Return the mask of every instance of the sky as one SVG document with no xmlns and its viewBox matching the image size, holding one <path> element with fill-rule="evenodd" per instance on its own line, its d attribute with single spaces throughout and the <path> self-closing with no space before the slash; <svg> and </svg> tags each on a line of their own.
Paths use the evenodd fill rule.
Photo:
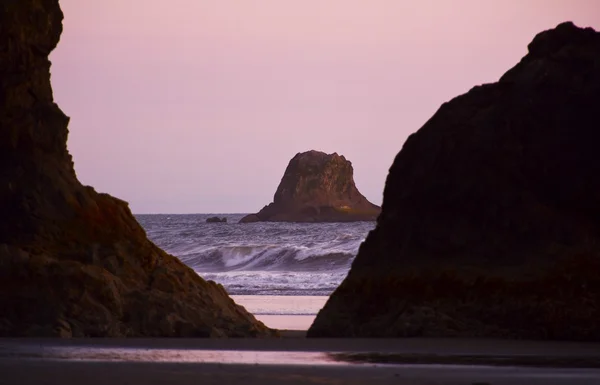
<svg viewBox="0 0 600 385">
<path fill-rule="evenodd" d="M 65 16 L 62 40 L 51 56 L 54 97 L 70 119 L 68 144 L 80 181 L 129 202 L 133 213 L 254 213 L 270 202 L 289 161 L 297 153 L 313 149 L 343 155 L 353 163 L 356 186 L 373 203 L 380 204 L 388 169 L 408 136 L 420 128 L 443 103 L 479 84 L 493 82 L 522 58 L 535 34 L 568 20 L 600 30 L 600 1 L 590 0 L 168 0 L 59 0 Z"/>
</svg>

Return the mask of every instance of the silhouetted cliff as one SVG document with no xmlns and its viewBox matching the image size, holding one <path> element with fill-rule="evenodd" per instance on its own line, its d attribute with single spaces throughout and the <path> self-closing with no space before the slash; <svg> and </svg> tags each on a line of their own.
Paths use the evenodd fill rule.
<svg viewBox="0 0 600 385">
<path fill-rule="evenodd" d="M 600 340 L 600 151 L 600 33 L 566 23 L 538 34 L 529 46 L 529 53 L 496 83 L 479 86 L 443 105 L 421 129 L 409 137 L 392 165 L 386 182 L 381 214 L 376 227 L 363 244 L 347 278 L 333 294 L 309 331 L 309 336 L 486 336 L 514 338 Z"/>
<path fill-rule="evenodd" d="M 147 239 L 144 231 L 131 214 L 127 203 L 80 184 L 75 175 L 72 159 L 66 148 L 69 119 L 53 101 L 48 57 L 60 39 L 63 15 L 57 0 L 17 0 L 0 2 L 0 145 L 0 336 L 254 336 L 271 334 L 267 328 L 230 299 L 222 287 L 212 282 L 206 282 L 176 258 L 165 253 Z"/>
</svg>

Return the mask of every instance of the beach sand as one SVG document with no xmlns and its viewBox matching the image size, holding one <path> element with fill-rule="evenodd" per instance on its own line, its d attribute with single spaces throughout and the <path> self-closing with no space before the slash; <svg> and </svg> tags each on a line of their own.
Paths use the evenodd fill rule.
<svg viewBox="0 0 600 385">
<path fill-rule="evenodd" d="M 328 298 L 327 296 L 294 296 L 272 295 L 232 295 L 232 299 L 237 303 L 243 306 L 259 320 L 271 328 L 282 330 L 294 330 L 297 334 L 307 330 L 313 322 L 317 314 L 325 304 Z"/>
<path fill-rule="evenodd" d="M 394 384 L 398 385 L 453 384 L 469 385 L 560 384 L 600 384 L 600 359 L 600 344 L 542 342 L 441 339 L 326 339 L 283 338 L 279 339 L 229 339 L 225 340 L 197 339 L 86 339 L 56 340 L 8 339 L 0 340 L 0 384 L 81 384 L 85 385 L 106 384 L 268 384 Z M 382 361 L 382 357 L 388 357 L 387 364 L 368 362 L 374 360 Z"/>
</svg>

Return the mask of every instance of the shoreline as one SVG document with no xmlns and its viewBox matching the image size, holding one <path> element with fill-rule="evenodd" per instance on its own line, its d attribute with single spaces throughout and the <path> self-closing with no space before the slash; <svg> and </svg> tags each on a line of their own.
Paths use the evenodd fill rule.
<svg viewBox="0 0 600 385">
<path fill-rule="evenodd" d="M 283 330 L 281 338 L 253 339 L 17 339 L 0 339 L 0 384 L 82 384 L 91 385 L 111 383 L 118 384 L 169 384 L 174 385 L 194 383 L 211 384 L 266 384 L 374 384 L 419 385 L 423 384 L 466 385 L 478 384 L 509 385 L 525 384 L 532 385 L 590 385 L 600 383 L 600 343 L 446 339 L 306 339 L 300 330 Z"/>
<path fill-rule="evenodd" d="M 281 338 L 290 339 L 305 339 L 307 334 L 307 330 L 303 330 L 283 329 L 276 329 L 279 334 Z"/>
<path fill-rule="evenodd" d="M 199 339 L 187 338 L 98 338 L 64 339 L 42 338 L 0 338 L 0 361 L 9 358 L 18 358 L 63 359 L 60 355 L 55 356 L 57 351 L 72 349 L 79 352 L 98 350 L 110 352 L 117 351 L 167 352 L 178 351 L 183 354 L 206 351 L 217 352 L 251 352 L 324 353 L 333 361 L 349 364 L 393 364 L 428 365 L 479 365 L 572 368 L 600 368 L 600 343 L 590 342 L 546 341 L 518 341 L 512 340 L 428 338 L 392 339 L 335 339 L 305 338 L 306 330 L 279 330 L 280 338 Z M 126 355 L 123 361 L 127 361 Z"/>
</svg>

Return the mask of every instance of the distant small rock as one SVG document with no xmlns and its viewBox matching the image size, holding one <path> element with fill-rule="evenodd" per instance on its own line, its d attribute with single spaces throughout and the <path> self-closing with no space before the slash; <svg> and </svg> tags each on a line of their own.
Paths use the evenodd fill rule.
<svg viewBox="0 0 600 385">
<path fill-rule="evenodd" d="M 227 222 L 227 218 L 226 217 L 220 218 L 216 216 L 212 217 L 210 217 L 206 219 L 206 223 L 225 223 Z"/>
<path fill-rule="evenodd" d="M 290 161 L 274 196 L 274 201 L 255 214 L 247 215 L 241 219 L 239 223 L 246 223 L 263 221 L 280 222 L 339 222 L 362 221 L 375 221 L 381 210 L 379 206 L 370 203 L 358 190 L 353 179 L 353 168 L 351 162 L 336 153 L 328 154 L 314 150 L 295 155 Z"/>
</svg>

